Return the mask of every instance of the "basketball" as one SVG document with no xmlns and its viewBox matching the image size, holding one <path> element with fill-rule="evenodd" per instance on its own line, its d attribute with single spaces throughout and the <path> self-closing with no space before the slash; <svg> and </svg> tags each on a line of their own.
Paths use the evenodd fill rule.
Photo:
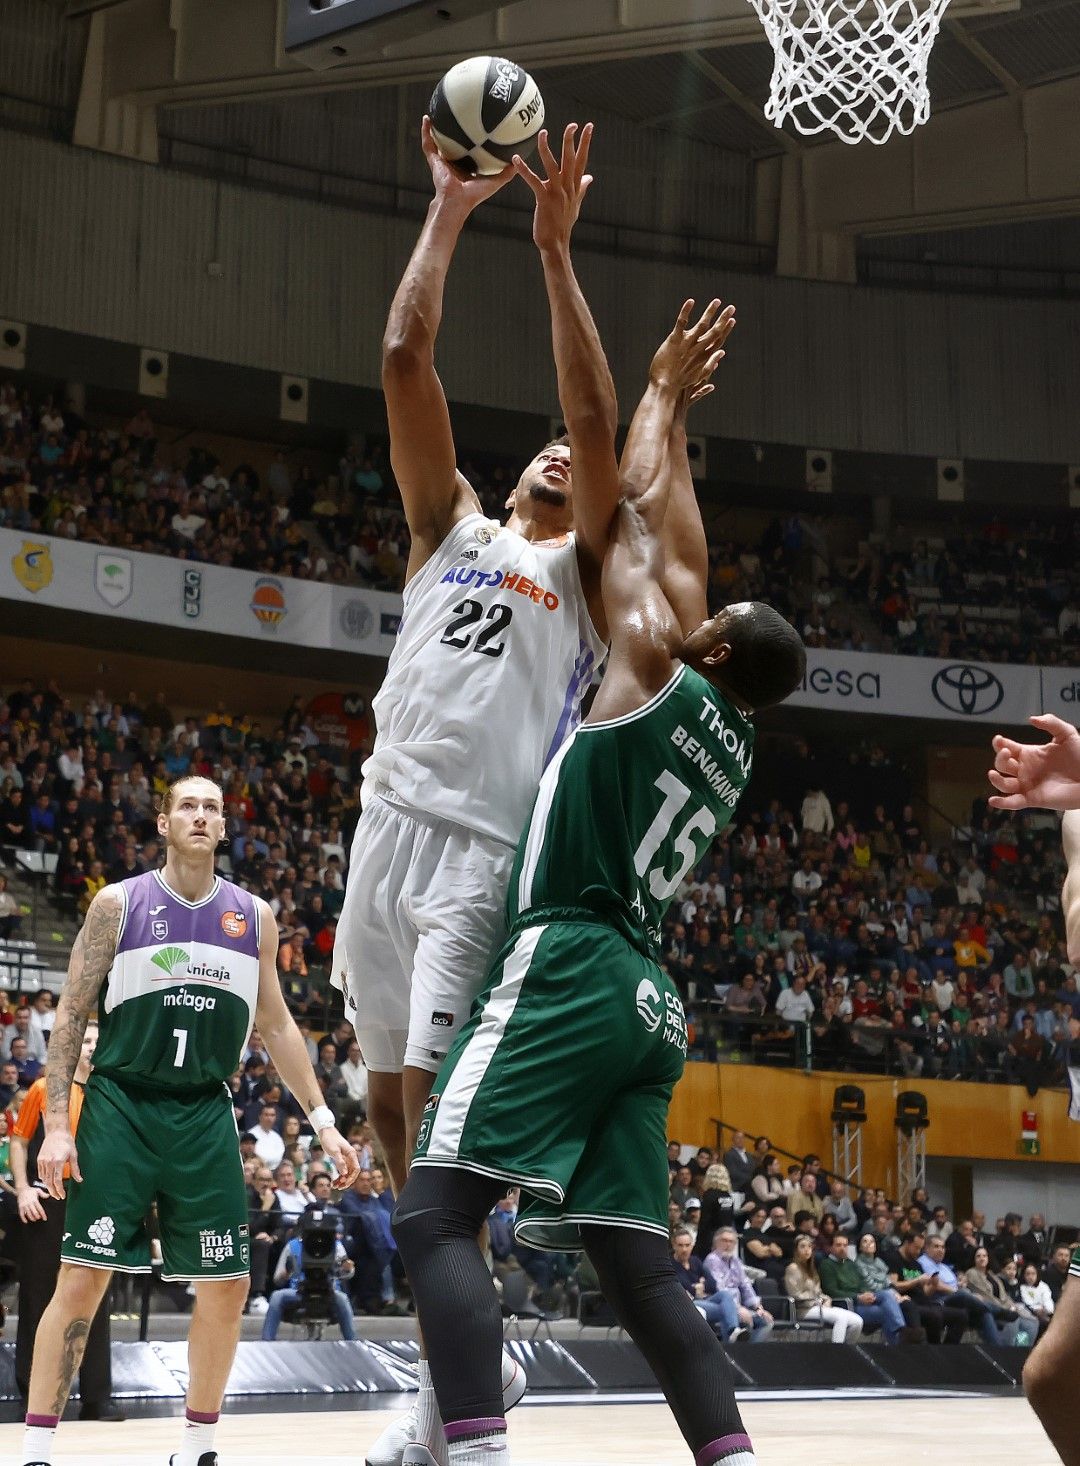
<svg viewBox="0 0 1080 1466">
<path fill-rule="evenodd" d="M 526 71 L 505 58 L 482 56 L 462 61 L 448 71 L 435 88 L 429 109 L 435 141 L 443 156 L 469 174 L 493 175 L 502 171 L 517 153 L 528 157 L 545 120 L 544 101 L 537 85 Z"/>
</svg>

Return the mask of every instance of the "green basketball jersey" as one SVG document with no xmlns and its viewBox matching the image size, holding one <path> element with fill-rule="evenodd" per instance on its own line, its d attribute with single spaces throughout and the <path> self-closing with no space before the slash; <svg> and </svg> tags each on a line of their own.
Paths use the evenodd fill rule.
<svg viewBox="0 0 1080 1466">
<path fill-rule="evenodd" d="M 608 918 L 648 952 L 658 948 L 662 919 L 679 886 L 729 821 L 751 773 L 754 726 L 705 678 L 684 664 L 661 691 L 640 709 L 619 719 L 584 723 L 562 747 L 543 776 L 528 827 L 518 847 L 508 895 L 509 921 L 538 908 L 584 908 Z"/>
</svg>

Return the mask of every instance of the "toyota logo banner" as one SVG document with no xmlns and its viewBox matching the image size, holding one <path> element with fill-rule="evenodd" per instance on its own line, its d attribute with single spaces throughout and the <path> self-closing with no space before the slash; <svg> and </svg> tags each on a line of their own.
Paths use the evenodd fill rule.
<svg viewBox="0 0 1080 1466">
<path fill-rule="evenodd" d="M 198 635 L 207 632 L 258 639 L 268 644 L 324 648 L 385 661 L 394 648 L 403 610 L 401 595 L 249 572 L 134 552 L 115 554 L 88 543 L 42 536 L 33 541 L 21 533 L 0 528 L 0 604 L 13 601 L 140 623 L 164 630 L 175 653 L 177 631 Z M 1038 667 L 809 649 L 805 679 L 787 705 L 884 716 L 915 717 L 983 725 L 986 729 L 1023 726 L 1032 713 L 1051 712 L 1075 723 L 1080 720 L 1080 668 Z"/>
<path fill-rule="evenodd" d="M 807 672 L 802 686 L 788 701 L 791 706 L 970 722 L 1006 727 L 1024 724 L 1031 714 L 1049 710 L 1075 722 L 1080 694 L 1080 670 L 942 660 L 891 655 L 808 649 Z"/>
</svg>

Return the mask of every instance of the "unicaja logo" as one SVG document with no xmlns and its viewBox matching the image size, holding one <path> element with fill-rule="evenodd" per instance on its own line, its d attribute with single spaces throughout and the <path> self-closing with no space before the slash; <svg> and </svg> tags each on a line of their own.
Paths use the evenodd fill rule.
<svg viewBox="0 0 1080 1466">
<path fill-rule="evenodd" d="M 646 978 L 639 983 L 636 993 L 636 1009 L 648 1032 L 653 1033 L 658 1029 L 663 1017 L 659 991 L 652 981 Z"/>
<path fill-rule="evenodd" d="M 95 1221 L 88 1227 L 87 1234 L 92 1241 L 102 1247 L 107 1247 L 112 1241 L 115 1234 L 115 1226 L 111 1217 L 105 1216 Z"/>
<path fill-rule="evenodd" d="M 189 961 L 189 954 L 179 947 L 171 946 L 160 950 L 151 958 L 151 962 L 165 973 L 171 977 L 178 965 L 182 963 L 186 965 Z"/>
<path fill-rule="evenodd" d="M 932 680 L 931 691 L 936 701 L 949 711 L 964 716 L 984 716 L 996 710 L 1004 699 L 1005 689 L 998 677 L 986 667 L 975 664 L 952 664 L 941 669 Z"/>
</svg>

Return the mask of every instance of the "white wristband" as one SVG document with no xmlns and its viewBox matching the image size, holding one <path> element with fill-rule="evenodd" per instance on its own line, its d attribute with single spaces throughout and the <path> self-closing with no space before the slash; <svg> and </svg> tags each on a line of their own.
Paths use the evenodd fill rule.
<svg viewBox="0 0 1080 1466">
<path fill-rule="evenodd" d="M 336 1123 L 334 1113 L 328 1106 L 321 1105 L 315 1107 L 308 1115 L 308 1120 L 316 1134 L 329 1127 L 333 1127 Z"/>
</svg>

